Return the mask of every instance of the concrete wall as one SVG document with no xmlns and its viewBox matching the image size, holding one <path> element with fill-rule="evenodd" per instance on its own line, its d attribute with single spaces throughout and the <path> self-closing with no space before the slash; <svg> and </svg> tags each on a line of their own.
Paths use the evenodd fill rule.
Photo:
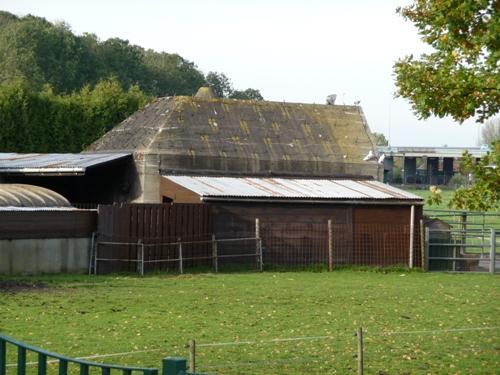
<svg viewBox="0 0 500 375">
<path fill-rule="evenodd" d="M 88 271 L 89 254 L 91 243 L 90 238 L 47 238 L 45 239 L 26 239 L 0 240 L 0 274 L 31 274 L 54 273 L 83 273 Z"/>
</svg>

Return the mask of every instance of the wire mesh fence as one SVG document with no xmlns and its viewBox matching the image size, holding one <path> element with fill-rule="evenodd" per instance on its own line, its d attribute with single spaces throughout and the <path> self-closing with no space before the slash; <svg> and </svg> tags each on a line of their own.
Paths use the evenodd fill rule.
<svg viewBox="0 0 500 375">
<path fill-rule="evenodd" d="M 442 329 L 444 328 L 401 331 L 391 331 L 363 330 L 361 339 L 358 331 L 344 331 L 329 335 L 251 340 L 245 340 L 229 342 L 197 343 L 195 347 L 196 359 L 196 371 L 218 374 L 325 374 L 374 374 L 461 373 L 490 374 L 500 366 L 500 348 L 499 339 L 500 327 L 466 327 Z M 193 347 L 189 346 L 191 360 L 194 360 Z M 478 368 L 478 362 L 484 365 Z"/>
<path fill-rule="evenodd" d="M 146 272 L 180 272 L 196 269 L 214 271 L 236 269 L 292 269 L 331 270 L 337 267 L 353 266 L 402 267 L 421 267 L 423 251 L 421 226 L 378 224 L 334 224 L 328 222 L 323 224 L 311 223 L 262 223 L 254 232 L 218 233 L 217 239 L 212 233 L 186 239 L 157 237 L 139 238 L 122 237 L 114 235 L 109 239 L 101 235 L 97 237 L 91 258 L 90 271 L 94 273 L 123 272 L 136 272 L 142 275 Z"/>
</svg>

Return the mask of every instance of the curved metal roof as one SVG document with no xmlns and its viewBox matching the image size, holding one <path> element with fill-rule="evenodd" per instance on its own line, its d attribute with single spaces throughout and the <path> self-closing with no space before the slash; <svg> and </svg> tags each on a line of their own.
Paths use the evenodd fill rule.
<svg viewBox="0 0 500 375">
<path fill-rule="evenodd" d="M 51 190 L 38 186 L 23 184 L 0 184 L 0 207 L 69 207 L 71 206 L 68 200 L 61 195 Z"/>
</svg>

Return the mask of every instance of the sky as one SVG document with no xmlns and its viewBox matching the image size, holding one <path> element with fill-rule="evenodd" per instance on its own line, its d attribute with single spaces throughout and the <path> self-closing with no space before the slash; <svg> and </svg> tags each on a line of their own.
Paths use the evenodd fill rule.
<svg viewBox="0 0 500 375">
<path fill-rule="evenodd" d="M 415 28 L 396 13 L 396 7 L 409 4 L 409 0 L 254 0 L 250 1 L 228 0 L 120 0 L 79 0 L 0 0 L 0 9 L 19 15 L 31 14 L 43 17 L 52 22 L 66 21 L 77 35 L 86 32 L 95 34 L 102 40 L 112 37 L 118 37 L 146 48 L 178 54 L 194 63 L 205 74 L 211 71 L 223 72 L 231 78 L 235 89 L 257 88 L 266 100 L 323 104 L 329 94 L 337 94 L 337 104 L 352 104 L 359 99 L 371 131 L 384 133 L 392 146 L 476 146 L 479 142 L 480 126 L 471 119 L 460 125 L 449 118 L 420 120 L 413 114 L 410 104 L 404 99 L 394 97 L 395 87 L 392 66 L 397 59 L 409 54 L 417 55 L 430 50 L 420 40 Z"/>
</svg>

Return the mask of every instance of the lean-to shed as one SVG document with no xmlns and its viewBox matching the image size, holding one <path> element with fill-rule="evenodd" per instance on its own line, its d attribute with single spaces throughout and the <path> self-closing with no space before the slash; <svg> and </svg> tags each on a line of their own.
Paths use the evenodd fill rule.
<svg viewBox="0 0 500 375">
<path fill-rule="evenodd" d="M 410 253 L 413 265 L 420 264 L 421 255 L 419 233 L 423 202 L 420 197 L 377 181 L 356 179 L 325 179 L 240 177 L 184 176 L 166 175 L 162 177 L 161 194 L 175 203 L 192 203 L 209 204 L 212 208 L 214 231 L 216 236 L 248 237 L 255 234 L 255 219 L 259 217 L 266 262 L 278 265 L 303 265 L 295 263 L 324 263 L 328 253 L 328 221 L 331 222 L 331 238 L 335 264 L 383 265 L 410 264 Z"/>
</svg>

